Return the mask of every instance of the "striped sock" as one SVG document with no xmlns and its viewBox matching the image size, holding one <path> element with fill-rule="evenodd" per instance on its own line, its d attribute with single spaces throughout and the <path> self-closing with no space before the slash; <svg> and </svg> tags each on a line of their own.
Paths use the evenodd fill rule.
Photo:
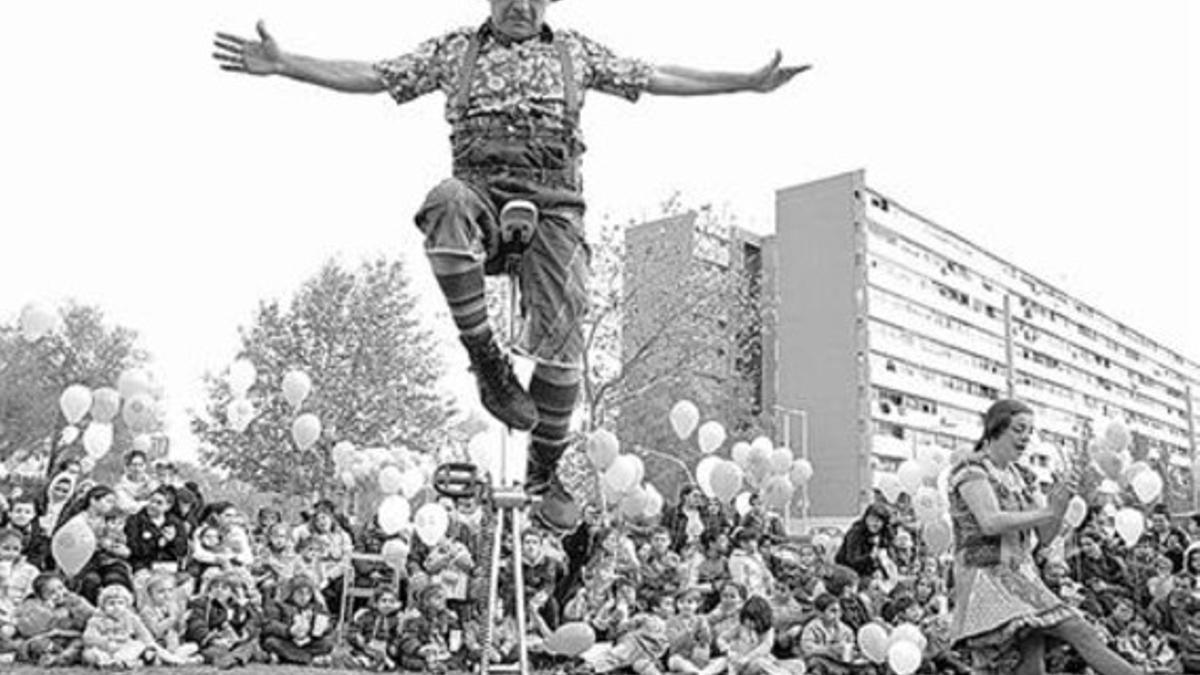
<svg viewBox="0 0 1200 675">
<path fill-rule="evenodd" d="M 553 383 L 539 377 L 536 370 L 529 386 L 529 392 L 535 403 L 539 414 L 538 423 L 532 430 L 530 444 L 530 460 L 545 468 L 554 467 L 566 448 L 570 423 L 580 388 L 578 381 L 565 385 Z"/>
<path fill-rule="evenodd" d="M 450 273 L 436 273 L 435 277 L 447 301 L 453 320 L 462 335 L 476 335 L 486 332 L 489 328 L 485 290 L 483 265 L 474 265 L 463 271 Z"/>
</svg>

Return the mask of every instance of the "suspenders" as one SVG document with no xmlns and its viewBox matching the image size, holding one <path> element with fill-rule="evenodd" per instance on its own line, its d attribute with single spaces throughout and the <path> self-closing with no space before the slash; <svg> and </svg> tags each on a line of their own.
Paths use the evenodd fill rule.
<svg viewBox="0 0 1200 675">
<path fill-rule="evenodd" d="M 464 118 L 469 105 L 470 92 L 484 28 L 470 34 L 469 42 L 461 60 L 456 86 L 454 107 L 460 119 Z M 580 106 L 573 61 L 567 42 L 560 34 L 553 34 L 553 43 L 559 57 L 564 86 L 565 113 L 570 124 L 577 126 Z"/>
</svg>

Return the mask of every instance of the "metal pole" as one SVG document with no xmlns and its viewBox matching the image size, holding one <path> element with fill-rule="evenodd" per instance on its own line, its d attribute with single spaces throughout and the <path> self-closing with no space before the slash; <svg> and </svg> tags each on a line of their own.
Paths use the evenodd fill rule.
<svg viewBox="0 0 1200 675">
<path fill-rule="evenodd" d="M 523 675 L 530 674 L 526 642 L 527 630 L 527 624 L 523 570 L 522 533 L 523 529 L 523 513 L 520 507 L 511 509 L 512 517 L 512 560 L 515 585 L 515 599 L 518 634 L 522 636 L 518 643 L 519 672 Z"/>
</svg>

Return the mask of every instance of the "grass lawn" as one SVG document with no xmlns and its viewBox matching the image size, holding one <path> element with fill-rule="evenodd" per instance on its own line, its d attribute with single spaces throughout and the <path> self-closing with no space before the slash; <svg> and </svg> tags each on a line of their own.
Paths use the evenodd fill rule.
<svg viewBox="0 0 1200 675">
<path fill-rule="evenodd" d="M 282 675 L 347 675 L 351 673 L 362 675 L 367 670 L 344 670 L 336 668 L 301 668 L 296 665 L 276 665 L 256 664 L 230 670 L 218 670 L 210 665 L 191 665 L 166 668 L 139 668 L 135 670 L 99 670 L 95 668 L 39 668 L 34 665 L 19 664 L 0 665 L 0 671 L 4 671 L 5 675 L 42 675 L 48 673 L 67 675 L 97 675 L 97 673 L 136 673 L 140 675 L 214 675 L 219 674 L 226 675 L 268 673 Z"/>
</svg>

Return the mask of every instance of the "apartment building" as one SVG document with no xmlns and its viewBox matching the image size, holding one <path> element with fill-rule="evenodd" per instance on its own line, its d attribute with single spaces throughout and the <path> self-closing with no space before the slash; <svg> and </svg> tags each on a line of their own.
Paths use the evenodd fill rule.
<svg viewBox="0 0 1200 675">
<path fill-rule="evenodd" d="M 1200 366 L 1119 319 L 923 217 L 866 184 L 861 170 L 778 190 L 776 197 L 776 234 L 762 243 L 768 252 L 765 276 L 774 293 L 773 347 L 765 359 L 765 407 L 805 413 L 810 455 L 818 477 L 810 488 L 813 516 L 845 517 L 858 513 L 871 498 L 876 473 L 893 470 L 924 444 L 956 450 L 970 447 L 980 434 L 981 414 L 995 399 L 1012 396 L 1024 400 L 1036 410 L 1040 440 L 1031 462 L 1044 473 L 1079 449 L 1090 434 L 1101 432 L 1105 420 L 1124 420 L 1140 449 L 1167 459 L 1167 501 L 1176 509 L 1196 507 L 1192 476 L 1200 398 Z"/>
</svg>

